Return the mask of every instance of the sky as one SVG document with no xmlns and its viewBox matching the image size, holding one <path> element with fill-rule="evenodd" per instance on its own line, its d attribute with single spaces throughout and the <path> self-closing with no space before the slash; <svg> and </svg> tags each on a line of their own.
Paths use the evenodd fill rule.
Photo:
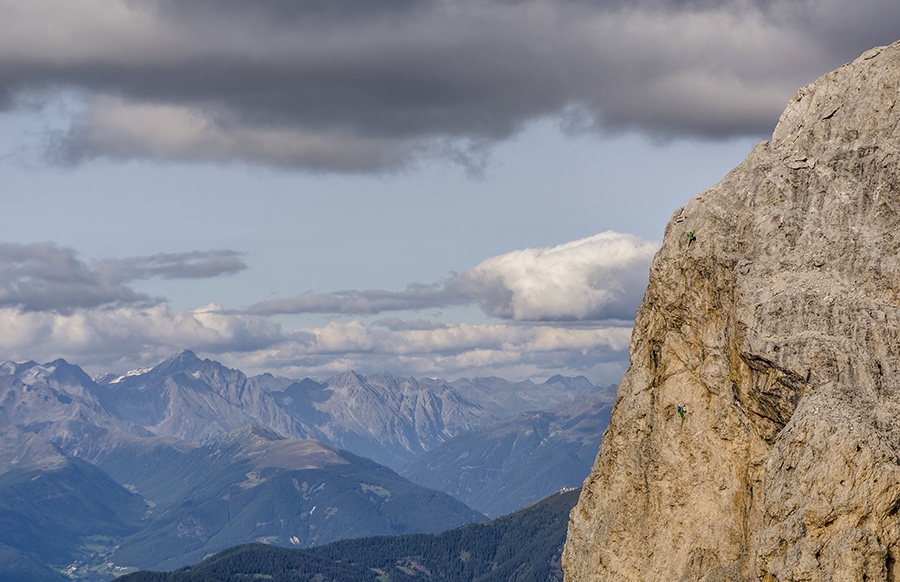
<svg viewBox="0 0 900 582">
<path fill-rule="evenodd" d="M 616 383 L 627 368 L 631 328 L 665 224 L 674 211 L 741 162 L 755 143 L 769 138 L 783 108 L 800 87 L 873 47 L 897 41 L 900 4 L 893 0 L 255 0 L 0 0 L 0 360 L 47 362 L 62 357 L 94 374 L 151 366 L 183 348 L 252 374 L 324 378 L 347 371 L 450 378 L 496 375 L 515 380 L 582 374 L 597 384 Z"/>
</svg>

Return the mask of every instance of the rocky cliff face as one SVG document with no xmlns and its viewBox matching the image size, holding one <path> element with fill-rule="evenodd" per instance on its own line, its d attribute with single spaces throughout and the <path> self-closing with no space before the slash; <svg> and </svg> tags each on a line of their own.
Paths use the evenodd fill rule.
<svg viewBox="0 0 900 582">
<path fill-rule="evenodd" d="M 759 143 L 739 167 L 673 215 L 651 269 L 649 286 L 637 317 L 631 345 L 631 366 L 619 387 L 615 409 L 594 467 L 571 517 L 563 564 L 567 581 L 626 580 L 742 581 L 747 580 L 896 580 L 900 574 L 900 297 L 900 43 L 875 49 L 799 91 L 783 113 L 770 142 Z"/>
</svg>

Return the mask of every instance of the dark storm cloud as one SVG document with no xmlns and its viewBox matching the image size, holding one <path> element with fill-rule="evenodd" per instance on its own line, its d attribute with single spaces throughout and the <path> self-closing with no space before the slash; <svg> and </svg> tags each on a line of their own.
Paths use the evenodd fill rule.
<svg viewBox="0 0 900 582">
<path fill-rule="evenodd" d="M 0 243 L 0 307 L 12 307 L 27 311 L 50 311 L 69 312 L 73 309 L 150 302 L 151 298 L 130 288 L 126 283 L 137 280 L 159 277 L 171 279 L 206 278 L 235 272 L 246 267 L 234 251 L 192 252 L 106 260 L 90 265 L 78 259 L 75 250 L 50 242 L 29 244 Z"/>
<path fill-rule="evenodd" d="M 510 137 L 536 118 L 557 117 L 572 131 L 636 130 L 655 136 L 721 138 L 737 134 L 768 134 L 795 89 L 874 45 L 893 42 L 900 4 L 883 0 L 800 2 L 793 0 L 604 0 L 376 0 L 299 1 L 51 0 L 0 0 L 0 104 L 10 108 L 16 101 L 1 95 L 75 88 L 85 99 L 83 111 L 53 143 L 55 159 L 70 163 L 98 157 L 254 163 L 321 171 L 372 172 L 399 168 L 423 158 L 443 157 L 474 167 L 492 143 Z"/>
<path fill-rule="evenodd" d="M 172 19 L 180 21 L 184 19 L 208 19 L 211 14 L 216 14 L 230 20 L 235 19 L 245 21 L 249 19 L 266 23 L 271 26 L 301 26 L 310 25 L 319 27 L 326 24 L 344 26 L 349 21 L 401 16 L 409 15 L 418 9 L 427 9 L 429 2 L 421 0 L 331 0 L 327 2 L 304 0 L 257 0 L 253 2 L 247 2 L 243 0 L 195 0 L 191 2 L 185 2 L 178 0 L 157 0 L 143 5 L 157 11 Z"/>
</svg>

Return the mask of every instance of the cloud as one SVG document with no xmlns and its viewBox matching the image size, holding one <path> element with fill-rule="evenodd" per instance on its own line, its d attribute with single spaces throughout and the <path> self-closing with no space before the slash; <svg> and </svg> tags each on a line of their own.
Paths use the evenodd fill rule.
<svg viewBox="0 0 900 582">
<path fill-rule="evenodd" d="M 631 326 L 625 325 L 578 329 L 548 325 L 490 324 L 451 324 L 433 329 L 409 329 L 385 331 L 367 326 L 359 321 L 334 322 L 322 327 L 304 330 L 314 340 L 303 343 L 284 343 L 254 355 L 257 368 L 262 365 L 323 375 L 354 369 L 364 371 L 387 370 L 397 374 L 451 377 L 464 374 L 485 375 L 510 373 L 517 377 L 550 376 L 558 372 L 587 371 L 601 364 L 616 363 L 623 373 L 627 360 Z"/>
<path fill-rule="evenodd" d="M 366 315 L 389 311 L 418 310 L 476 304 L 489 316 L 518 321 L 569 321 L 632 320 L 646 286 L 650 262 L 659 245 L 632 235 L 608 231 L 590 237 L 549 248 L 520 250 L 487 259 L 478 265 L 440 283 L 429 285 L 416 284 L 395 292 L 383 290 L 345 291 L 327 294 L 309 294 L 293 298 L 261 302 L 248 309 L 248 313 L 259 315 L 321 313 Z"/>
<path fill-rule="evenodd" d="M 372 290 L 310 295 L 265 303 L 241 313 L 213 304 L 186 311 L 173 309 L 162 299 L 152 299 L 131 289 L 127 283 L 146 278 L 206 278 L 232 273 L 246 268 L 237 251 L 196 251 L 82 262 L 74 250 L 50 242 L 33 244 L 0 244 L 0 349 L 6 359 L 47 361 L 62 357 L 95 371 L 121 371 L 153 364 L 186 347 L 250 372 L 272 372 L 297 377 L 344 372 L 349 369 L 406 375 L 451 377 L 467 374 L 548 377 L 556 373 L 589 373 L 612 383 L 625 370 L 632 315 L 646 283 L 649 262 L 658 244 L 625 234 L 609 232 L 550 248 L 520 250 L 487 259 L 475 267 L 431 285 L 413 284 L 401 291 Z M 401 312 L 474 304 L 501 321 L 477 325 L 391 316 L 370 321 L 338 319 L 316 327 L 287 330 L 268 316 L 286 313 L 324 313 L 370 315 L 380 312 Z"/>
<path fill-rule="evenodd" d="M 630 327 L 624 325 L 585 329 L 500 323 L 488 325 L 447 324 L 428 329 L 415 325 L 384 329 L 358 321 L 334 322 L 319 327 L 288 331 L 266 318 L 229 313 L 214 305 L 179 312 L 164 304 L 81 309 L 71 313 L 27 312 L 11 308 L 0 308 L 0 350 L 6 359 L 48 361 L 61 357 L 94 371 L 122 371 L 158 363 L 172 353 L 189 348 L 251 373 L 272 372 L 293 377 L 326 376 L 354 369 L 368 373 L 386 371 L 403 375 L 452 377 L 467 374 L 548 377 L 560 371 L 583 373 L 601 365 L 612 365 L 616 371 L 608 381 L 615 381 L 626 365 Z"/>
<path fill-rule="evenodd" d="M 212 251 L 194 251 L 179 253 L 166 253 L 121 259 L 105 259 L 98 262 L 97 269 L 111 279 L 119 281 L 128 281 L 158 277 L 166 279 L 206 279 L 235 273 L 248 268 L 241 258 L 242 253 L 230 250 L 214 250 Z"/>
<path fill-rule="evenodd" d="M 277 369 L 292 376 L 315 375 L 323 377 L 353 369 L 367 373 L 385 371 L 400 375 L 445 377 L 498 375 L 513 378 L 548 377 L 557 373 L 586 373 L 602 368 L 613 371 L 603 381 L 616 382 L 627 366 L 631 325 L 606 326 L 580 329 L 550 325 L 526 325 L 505 323 L 476 325 L 461 323 L 430 329 L 381 330 L 358 321 L 331 323 L 325 326 L 302 331 L 313 338 L 303 342 L 286 342 L 247 355 L 239 360 L 245 365 L 257 369 Z"/>
<path fill-rule="evenodd" d="M 0 107 L 15 108 L 20 95 L 75 90 L 85 105 L 53 142 L 55 159 L 72 164 L 99 157 L 246 163 L 329 172 L 376 172 L 393 170 L 435 157 L 458 161 L 477 170 L 493 143 L 510 137 L 534 120 L 553 117 L 576 131 L 636 130 L 655 136 L 721 138 L 739 134 L 768 134 L 795 89 L 874 45 L 893 42 L 900 5 L 888 0 L 797 2 L 793 0 L 653 0 L 588 2 L 581 0 L 477 0 L 333 2 L 270 0 L 256 2 L 77 0 L 0 0 Z"/>
<path fill-rule="evenodd" d="M 348 290 L 324 294 L 310 293 L 292 298 L 266 301 L 258 303 L 248 309 L 248 313 L 264 315 L 311 313 L 351 314 L 358 315 L 376 314 L 385 311 L 395 311 L 414 310 L 455 306 L 470 303 L 470 298 L 455 289 L 455 282 L 451 280 L 432 285 L 412 284 L 402 291 L 391 291 L 376 289 L 357 291 Z"/>
<path fill-rule="evenodd" d="M 149 305 L 127 305 L 73 310 L 69 312 L 29 312 L 7 307 L 0 308 L 0 325 L 4 330 L 0 342 L 0 349 L 9 359 L 50 359 L 63 356 L 77 364 L 113 366 L 119 361 L 136 366 L 160 361 L 172 353 L 188 346 L 207 352 L 244 352 L 266 347 L 284 339 L 280 326 L 266 319 L 224 314 L 219 306 L 211 305 L 188 311 L 174 311 L 163 303 Z"/>
<path fill-rule="evenodd" d="M 153 302 L 151 298 L 130 288 L 126 283 L 137 280 L 158 277 L 173 279 L 206 278 L 232 273 L 246 268 L 238 253 L 231 251 L 201 251 L 104 260 L 90 265 L 78 259 L 75 251 L 52 242 L 30 244 L 0 243 L 0 307 L 12 307 L 26 311 L 70 311 L 74 309 L 145 302 Z"/>
<path fill-rule="evenodd" d="M 658 247 L 658 243 L 643 240 L 636 236 L 608 231 L 591 237 L 544 249 L 524 249 L 488 259 L 462 274 L 457 285 L 489 315 L 519 321 L 567 321 L 616 319 L 632 320 L 647 283 L 650 262 Z"/>
<path fill-rule="evenodd" d="M 218 120 L 231 114 L 189 107 L 155 103 L 131 102 L 101 94 L 91 99 L 85 112 L 66 132 L 56 134 L 47 152 L 54 161 L 67 165 L 102 156 L 124 159 L 181 160 L 224 163 L 238 161 L 282 167 L 304 166 L 332 171 L 369 172 L 400 166 L 414 155 L 415 144 L 390 136 L 349 135 L 322 130 L 237 123 L 223 124 Z"/>
<path fill-rule="evenodd" d="M 81 307 L 94 307 L 99 305 L 115 303 L 130 303 L 149 300 L 147 296 L 136 292 L 117 281 L 109 279 L 76 258 L 75 252 L 71 249 L 60 247 L 52 242 L 29 244 L 0 243 L 0 306 L 15 306 L 27 311 L 63 310 Z"/>
<path fill-rule="evenodd" d="M 391 317 L 377 320 L 373 322 L 373 325 L 386 328 L 392 331 L 417 330 L 427 330 L 444 329 L 448 327 L 447 324 L 440 323 L 422 319 L 412 320 L 407 320 L 399 318 Z"/>
</svg>

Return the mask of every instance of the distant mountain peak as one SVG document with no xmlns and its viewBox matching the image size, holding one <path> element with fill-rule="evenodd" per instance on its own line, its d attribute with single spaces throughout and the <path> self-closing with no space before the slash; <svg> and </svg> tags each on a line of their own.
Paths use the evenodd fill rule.
<svg viewBox="0 0 900 582">
<path fill-rule="evenodd" d="M 185 363 L 190 363 L 200 361 L 200 358 L 193 351 L 189 349 L 185 349 L 177 353 L 170 357 L 167 361 L 177 361 Z"/>
<path fill-rule="evenodd" d="M 195 367 L 202 362 L 194 352 L 188 349 L 186 349 L 173 355 L 152 369 L 153 372 L 167 374 L 182 372 Z"/>
<path fill-rule="evenodd" d="M 40 383 L 50 383 L 57 387 L 63 387 L 71 385 L 83 385 L 92 384 L 92 380 L 80 367 L 70 364 L 61 358 L 52 362 L 41 365 L 33 361 L 29 361 L 19 364 L 12 362 L 5 362 L 0 368 L 0 372 L 14 376 L 27 385 L 32 385 Z"/>
</svg>

